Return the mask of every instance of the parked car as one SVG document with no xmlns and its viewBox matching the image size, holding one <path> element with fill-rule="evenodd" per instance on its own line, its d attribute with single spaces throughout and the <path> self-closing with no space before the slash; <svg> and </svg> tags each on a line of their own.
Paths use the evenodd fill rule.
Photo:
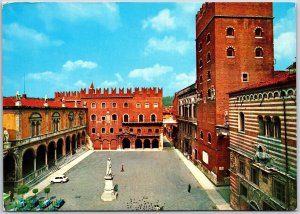
<svg viewBox="0 0 300 214">
<path fill-rule="evenodd" d="M 65 202 L 64 199 L 60 199 L 56 201 L 54 205 L 55 208 L 59 208 L 63 206 Z"/>
<path fill-rule="evenodd" d="M 51 179 L 51 183 L 63 183 L 68 181 L 70 179 L 64 175 L 59 175 L 57 176 L 56 176 Z"/>
<path fill-rule="evenodd" d="M 30 204 L 32 208 L 38 206 L 39 204 L 39 200 L 38 200 L 35 198 L 32 199 Z"/>
<path fill-rule="evenodd" d="M 48 210 L 51 211 L 58 211 L 58 208 L 54 207 L 52 207 Z"/>
<path fill-rule="evenodd" d="M 50 199 L 45 200 L 42 204 L 41 207 L 44 208 L 48 207 L 52 202 Z"/>
<path fill-rule="evenodd" d="M 22 198 L 18 198 L 18 202 L 17 207 L 22 208 L 26 206 L 26 203 L 24 199 Z"/>
</svg>

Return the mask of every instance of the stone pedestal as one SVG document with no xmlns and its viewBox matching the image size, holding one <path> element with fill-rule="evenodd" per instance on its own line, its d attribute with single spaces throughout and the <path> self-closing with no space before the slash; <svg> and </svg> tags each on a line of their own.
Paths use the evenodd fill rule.
<svg viewBox="0 0 300 214">
<path fill-rule="evenodd" d="M 101 195 L 101 199 L 104 201 L 112 201 L 116 199 L 118 194 L 118 193 L 114 191 L 113 178 L 113 176 L 111 175 L 107 175 L 104 177 L 105 181 L 105 185 L 103 194 Z"/>
</svg>

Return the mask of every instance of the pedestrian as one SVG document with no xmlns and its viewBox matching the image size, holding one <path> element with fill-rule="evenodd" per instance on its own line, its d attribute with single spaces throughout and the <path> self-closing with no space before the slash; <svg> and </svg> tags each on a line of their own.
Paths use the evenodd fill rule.
<svg viewBox="0 0 300 214">
<path fill-rule="evenodd" d="M 124 167 L 122 163 L 121 173 L 122 172 L 124 172 Z"/>
<path fill-rule="evenodd" d="M 188 187 L 188 191 L 190 194 L 191 189 L 191 185 L 189 183 Z"/>
</svg>

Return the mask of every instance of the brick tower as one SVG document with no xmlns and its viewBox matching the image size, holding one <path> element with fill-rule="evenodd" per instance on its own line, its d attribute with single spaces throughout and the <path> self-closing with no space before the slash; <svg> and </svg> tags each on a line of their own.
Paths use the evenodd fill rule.
<svg viewBox="0 0 300 214">
<path fill-rule="evenodd" d="M 226 184 L 228 180 L 229 172 L 229 143 L 228 118 L 229 100 L 228 91 L 237 90 L 246 86 L 264 81 L 272 77 L 274 70 L 273 27 L 272 3 L 260 3 L 256 2 L 252 3 L 219 2 L 217 3 L 204 3 L 196 16 L 196 49 L 197 71 L 197 88 L 200 101 L 198 107 L 198 141 L 200 150 L 198 155 L 201 163 L 201 167 L 207 176 L 217 185 Z"/>
</svg>

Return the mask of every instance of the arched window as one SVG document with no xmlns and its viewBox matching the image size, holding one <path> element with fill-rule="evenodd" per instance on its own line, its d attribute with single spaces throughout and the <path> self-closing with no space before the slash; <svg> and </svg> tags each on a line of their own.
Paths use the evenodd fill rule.
<svg viewBox="0 0 300 214">
<path fill-rule="evenodd" d="M 159 129 L 155 129 L 155 133 L 158 134 L 159 133 Z"/>
<path fill-rule="evenodd" d="M 92 134 L 95 134 L 96 132 L 96 128 L 92 128 Z"/>
<path fill-rule="evenodd" d="M 270 116 L 266 116 L 265 119 L 265 135 L 268 137 L 272 137 L 274 132 L 273 131 L 273 126 Z"/>
<path fill-rule="evenodd" d="M 207 74 L 207 79 L 210 80 L 211 80 L 211 71 L 208 71 Z"/>
<path fill-rule="evenodd" d="M 211 57 L 210 53 L 207 53 L 207 62 L 210 62 L 211 58 Z"/>
<path fill-rule="evenodd" d="M 202 59 L 200 59 L 199 62 L 199 67 L 201 68 L 203 65 Z"/>
<path fill-rule="evenodd" d="M 148 134 L 152 134 L 152 129 L 148 129 Z"/>
<path fill-rule="evenodd" d="M 57 132 L 59 129 L 60 118 L 60 114 L 58 112 L 54 112 L 56 113 L 53 113 L 52 118 L 52 126 L 53 132 Z"/>
<path fill-rule="evenodd" d="M 245 113 L 241 112 L 239 114 L 239 131 L 245 131 L 245 121 L 244 114 Z"/>
<path fill-rule="evenodd" d="M 232 27 L 228 27 L 226 31 L 226 35 L 229 36 L 233 37 L 234 35 L 234 29 Z"/>
<path fill-rule="evenodd" d="M 255 37 L 262 37 L 263 36 L 263 32 L 261 28 L 256 28 L 255 31 Z"/>
<path fill-rule="evenodd" d="M 265 134 L 265 123 L 262 116 L 260 115 L 258 116 L 259 130 L 259 135 L 260 135 L 264 136 Z"/>
<path fill-rule="evenodd" d="M 141 129 L 137 129 L 137 133 L 140 134 L 141 134 Z"/>
<path fill-rule="evenodd" d="M 274 116 L 276 117 L 273 117 L 274 131 L 274 138 L 279 139 L 281 138 L 281 129 L 280 125 L 281 127 L 280 118 L 278 116 Z"/>
<path fill-rule="evenodd" d="M 140 114 L 139 116 L 139 120 L 140 124 L 142 122 L 144 122 L 144 115 Z"/>
<path fill-rule="evenodd" d="M 212 141 L 211 133 L 208 133 L 208 143 L 211 143 Z"/>
<path fill-rule="evenodd" d="M 129 115 L 125 114 L 124 114 L 123 118 L 123 122 L 129 122 Z"/>
<path fill-rule="evenodd" d="M 200 95 L 201 100 L 203 97 L 203 92 L 201 90 Z"/>
<path fill-rule="evenodd" d="M 31 125 L 30 130 L 31 128 L 31 136 L 36 136 L 40 134 L 41 126 L 42 117 L 41 116 L 39 113 L 32 113 L 29 119 Z"/>
<path fill-rule="evenodd" d="M 211 89 L 208 89 L 207 95 L 209 99 L 211 96 Z"/>
<path fill-rule="evenodd" d="M 116 114 L 112 114 L 112 121 L 116 121 L 117 119 L 117 115 Z"/>
<path fill-rule="evenodd" d="M 91 108 L 96 108 L 96 103 L 94 102 L 92 103 L 91 104 Z"/>
<path fill-rule="evenodd" d="M 129 106 L 129 105 L 126 101 L 124 104 L 124 108 L 128 108 Z"/>
<path fill-rule="evenodd" d="M 97 120 L 97 116 L 94 114 L 92 114 L 91 117 L 91 121 L 96 121 Z"/>
<path fill-rule="evenodd" d="M 230 57 L 234 57 L 235 55 L 235 53 L 234 48 L 230 47 L 228 48 L 227 49 L 227 56 Z"/>
<path fill-rule="evenodd" d="M 207 34 L 206 39 L 206 43 L 208 44 L 209 43 L 211 38 L 210 39 L 210 34 Z"/>
<path fill-rule="evenodd" d="M 199 45 L 199 52 L 203 51 L 202 50 L 202 42 L 200 42 Z"/>
<path fill-rule="evenodd" d="M 255 56 L 258 57 L 263 57 L 263 52 L 262 48 L 259 47 L 255 49 Z"/>
<path fill-rule="evenodd" d="M 101 133 L 104 134 L 106 133 L 106 129 L 104 127 L 101 129 Z"/>
<path fill-rule="evenodd" d="M 156 116 L 157 115 L 153 114 L 151 116 L 151 122 L 156 122 Z"/>
<path fill-rule="evenodd" d="M 73 126 L 74 117 L 74 113 L 73 112 L 69 112 L 68 116 L 69 124 L 69 128 L 72 128 Z"/>
<path fill-rule="evenodd" d="M 204 135 L 203 136 L 203 131 L 201 129 L 200 134 L 200 139 L 203 139 Z"/>
</svg>

